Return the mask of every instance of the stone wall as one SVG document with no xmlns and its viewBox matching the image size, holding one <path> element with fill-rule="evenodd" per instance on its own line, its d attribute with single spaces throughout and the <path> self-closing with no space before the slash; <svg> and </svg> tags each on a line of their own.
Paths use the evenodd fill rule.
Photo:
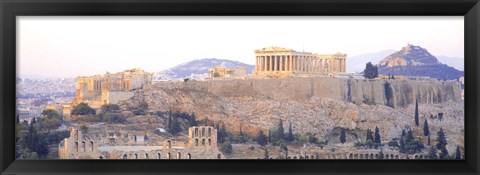
<svg viewBox="0 0 480 175">
<path fill-rule="evenodd" d="M 393 91 L 392 96 L 394 107 L 404 107 L 415 103 L 415 99 L 418 99 L 419 103 L 441 103 L 449 101 L 461 101 L 461 88 L 459 83 L 454 81 L 424 81 L 402 80 L 364 80 L 346 79 L 323 77 L 316 77 L 312 78 L 294 78 L 272 79 L 262 79 L 207 81 L 171 82 L 161 82 L 154 85 L 147 85 L 145 89 L 161 87 L 171 89 L 177 88 L 184 89 L 189 89 L 207 92 L 224 97 L 256 97 L 260 98 L 265 97 L 280 100 L 291 100 L 302 101 L 307 100 L 314 96 L 339 100 L 344 100 L 353 102 L 357 104 L 374 104 L 387 105 L 387 99 L 385 93 L 385 82 L 389 83 Z M 348 92 L 350 89 L 350 96 Z"/>
<path fill-rule="evenodd" d="M 118 102 L 126 100 L 132 97 L 136 93 L 133 91 L 112 91 L 108 92 L 108 102 L 111 104 L 117 104 Z"/>
</svg>

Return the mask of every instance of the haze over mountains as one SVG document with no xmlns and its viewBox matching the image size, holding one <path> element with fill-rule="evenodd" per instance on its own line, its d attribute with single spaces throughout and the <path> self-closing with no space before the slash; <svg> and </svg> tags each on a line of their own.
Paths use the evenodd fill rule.
<svg viewBox="0 0 480 175">
<path fill-rule="evenodd" d="M 347 57 L 347 72 L 352 73 L 359 73 L 363 72 L 366 63 L 371 62 L 374 64 L 378 64 L 383 60 L 388 58 L 392 65 L 396 61 L 392 57 L 399 58 L 397 61 L 404 59 L 409 62 L 409 66 L 421 63 L 424 68 L 420 72 L 411 70 L 412 67 L 398 67 L 394 69 L 390 68 L 388 70 L 383 66 L 379 66 L 379 73 L 384 74 L 393 73 L 399 75 L 431 76 L 436 78 L 445 79 L 456 79 L 458 77 L 463 75 L 464 60 L 463 58 L 443 56 L 432 56 L 427 50 L 422 48 L 419 46 L 407 45 L 410 47 L 405 47 L 397 53 L 394 49 L 383 50 L 378 52 L 368 53 Z M 160 71 L 155 73 L 155 80 L 167 80 L 189 78 L 205 78 L 208 72 L 208 68 L 212 68 L 219 65 L 230 67 L 247 66 L 248 74 L 254 73 L 255 65 L 246 64 L 238 61 L 224 59 L 208 58 L 198 59 L 184 63 L 168 69 Z M 34 79 L 56 79 L 62 77 L 50 77 L 35 75 L 27 75 L 21 74 L 16 77 Z M 442 71 L 435 73 L 439 75 L 427 74 L 426 70 L 431 71 L 434 69 L 439 69 Z M 402 54 L 408 54 L 406 50 L 408 48 L 414 51 L 410 55 L 403 58 Z M 425 67 L 435 66 L 428 69 Z M 416 47 L 418 47 L 418 54 L 417 52 Z"/>
</svg>

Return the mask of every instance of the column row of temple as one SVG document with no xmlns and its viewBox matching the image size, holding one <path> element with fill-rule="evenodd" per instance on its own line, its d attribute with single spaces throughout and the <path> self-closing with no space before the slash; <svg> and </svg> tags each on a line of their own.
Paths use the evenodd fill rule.
<svg viewBox="0 0 480 175">
<path fill-rule="evenodd" d="M 331 59 L 321 59 L 314 56 L 308 55 L 268 55 L 264 56 L 256 56 L 256 71 L 259 72 L 281 71 L 308 72 L 345 72 L 345 58 Z"/>
</svg>

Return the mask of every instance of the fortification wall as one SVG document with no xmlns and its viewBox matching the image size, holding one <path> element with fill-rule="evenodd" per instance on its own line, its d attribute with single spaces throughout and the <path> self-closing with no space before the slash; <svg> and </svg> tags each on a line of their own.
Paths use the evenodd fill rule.
<svg viewBox="0 0 480 175">
<path fill-rule="evenodd" d="M 294 78 L 272 79 L 224 80 L 199 81 L 179 82 L 160 82 L 154 85 L 145 85 L 145 90 L 152 88 L 162 88 L 171 89 L 176 88 L 202 91 L 225 97 L 252 97 L 254 98 L 263 97 L 282 100 L 283 99 L 295 100 L 300 101 L 307 100 L 314 96 L 349 101 L 358 104 L 376 104 L 387 105 L 386 89 L 389 87 L 384 84 L 390 84 L 391 90 L 391 105 L 395 107 L 404 107 L 410 104 L 414 104 L 416 98 L 421 103 L 441 103 L 449 101 L 461 101 L 461 88 L 459 83 L 454 81 L 427 81 L 405 80 L 369 80 L 347 79 L 324 77 L 313 77 L 311 78 Z"/>
</svg>

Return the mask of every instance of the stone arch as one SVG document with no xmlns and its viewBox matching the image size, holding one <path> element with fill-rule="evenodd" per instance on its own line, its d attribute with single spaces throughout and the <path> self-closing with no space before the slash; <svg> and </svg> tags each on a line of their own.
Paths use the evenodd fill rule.
<svg viewBox="0 0 480 175">
<path fill-rule="evenodd" d="M 198 128 L 195 128 L 195 133 L 194 137 L 198 137 Z"/>
<path fill-rule="evenodd" d="M 105 158 L 101 155 L 100 154 L 99 159 L 103 159 Z"/>
<path fill-rule="evenodd" d="M 181 159 L 181 152 L 177 152 L 177 159 Z"/>
<path fill-rule="evenodd" d="M 369 159 L 369 154 L 367 152 L 365 155 L 365 159 Z"/>
<path fill-rule="evenodd" d="M 386 154 L 386 159 L 389 159 L 389 154 Z"/>
<path fill-rule="evenodd" d="M 420 155 L 419 158 L 422 159 L 425 157 L 422 155 Z"/>
<path fill-rule="evenodd" d="M 359 158 L 358 154 L 355 154 L 354 157 L 354 159 L 358 159 Z"/>
<path fill-rule="evenodd" d="M 288 155 L 287 159 L 291 159 L 290 155 L 289 157 Z"/>
<path fill-rule="evenodd" d="M 399 155 L 395 155 L 395 159 L 399 159 Z"/>
<path fill-rule="evenodd" d="M 394 159 L 394 155 L 392 154 L 390 154 L 390 159 Z"/>
<path fill-rule="evenodd" d="M 209 138 L 210 136 L 211 138 L 211 128 L 209 126 L 207 134 Z"/>
<path fill-rule="evenodd" d="M 315 156 L 313 155 L 309 156 L 312 158 L 310 159 L 315 159 Z"/>
<path fill-rule="evenodd" d="M 171 159 L 171 154 L 169 153 L 167 153 L 167 159 Z"/>
<path fill-rule="evenodd" d="M 128 159 L 128 158 L 127 154 L 124 154 L 122 158 L 123 159 Z"/>
<path fill-rule="evenodd" d="M 418 155 L 414 155 L 414 159 L 418 159 L 419 158 Z"/>
<path fill-rule="evenodd" d="M 195 146 L 198 146 L 198 141 L 199 143 L 198 139 L 195 139 Z"/>
<path fill-rule="evenodd" d="M 205 146 L 206 144 L 205 139 L 202 139 L 202 146 Z"/>
<path fill-rule="evenodd" d="M 75 147 L 74 148 L 75 152 L 79 152 L 78 146 L 78 142 L 75 142 Z"/>
<path fill-rule="evenodd" d="M 362 154 L 360 154 L 360 159 L 364 159 L 364 155 Z"/>
<path fill-rule="evenodd" d="M 297 159 L 297 156 L 293 156 L 293 159 Z"/>
<path fill-rule="evenodd" d="M 373 159 L 374 157 L 373 153 L 370 154 L 370 159 Z"/>
<path fill-rule="evenodd" d="M 82 152 L 84 152 L 86 151 L 86 145 L 85 141 L 82 141 L 82 146 L 81 144 Z"/>
<path fill-rule="evenodd" d="M 161 159 L 161 153 L 157 153 L 157 159 Z"/>
<path fill-rule="evenodd" d="M 135 152 L 134 157 L 134 159 L 138 159 L 138 156 Z"/>
<path fill-rule="evenodd" d="M 221 159 L 221 154 L 217 154 L 217 159 Z"/>
<path fill-rule="evenodd" d="M 201 137 L 205 137 L 205 129 L 206 128 L 202 127 Z"/>
<path fill-rule="evenodd" d="M 306 154 L 305 159 L 309 159 L 309 156 L 307 155 Z"/>
<path fill-rule="evenodd" d="M 167 148 L 170 149 L 171 149 L 172 145 L 171 140 L 167 140 Z"/>
<path fill-rule="evenodd" d="M 145 153 L 145 159 L 149 159 L 149 157 L 148 153 Z"/>
<path fill-rule="evenodd" d="M 187 157 L 188 159 L 192 159 L 190 152 L 189 154 L 188 152 Z"/>
<path fill-rule="evenodd" d="M 348 157 L 348 159 L 353 159 L 353 154 L 351 152 Z"/>
<path fill-rule="evenodd" d="M 208 139 L 208 146 L 211 146 L 211 139 Z"/>
<path fill-rule="evenodd" d="M 379 159 L 379 154 L 375 154 L 375 159 Z"/>
</svg>

